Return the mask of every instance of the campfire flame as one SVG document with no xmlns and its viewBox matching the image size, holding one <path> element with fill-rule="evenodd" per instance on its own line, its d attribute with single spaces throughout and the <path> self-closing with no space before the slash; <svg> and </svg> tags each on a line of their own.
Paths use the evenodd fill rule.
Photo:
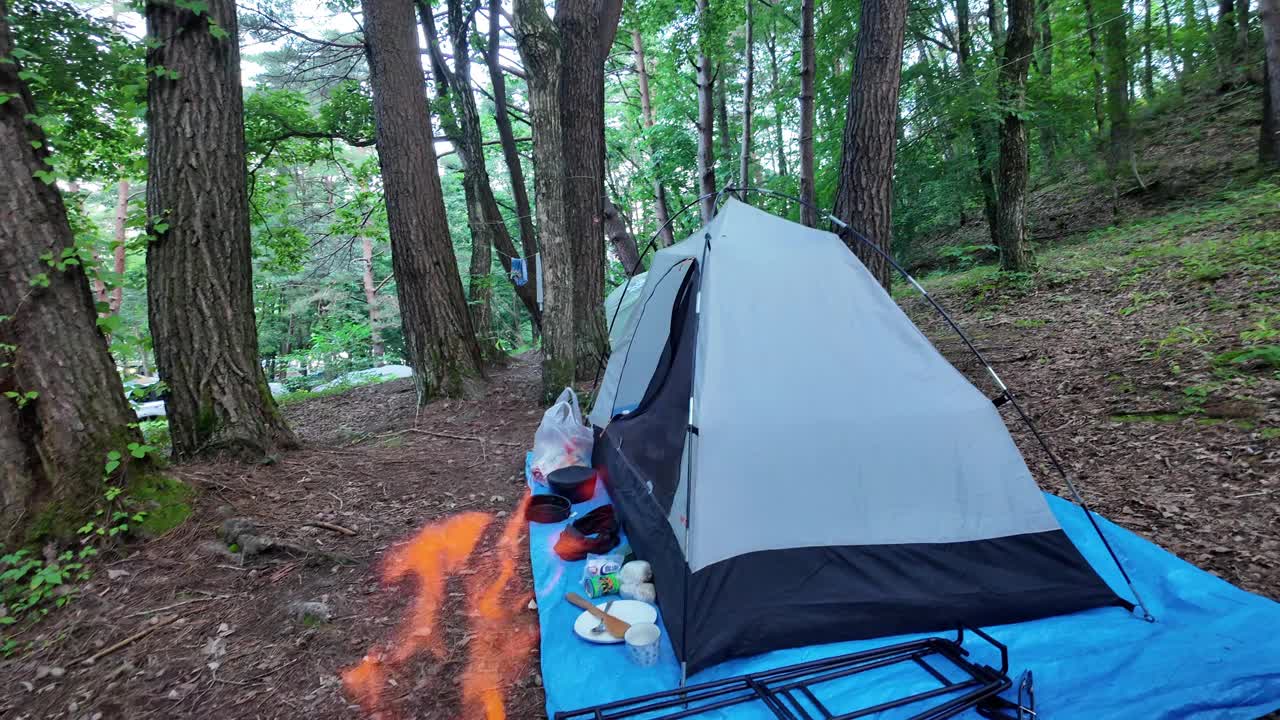
<svg viewBox="0 0 1280 720">
<path fill-rule="evenodd" d="M 424 527 L 415 537 L 387 554 L 382 578 L 389 586 L 416 577 L 417 589 L 408 615 L 388 648 L 372 647 L 360 662 L 341 673 L 346 692 L 374 717 L 390 717 L 394 712 L 383 699 L 389 671 L 425 651 L 442 661 L 448 653 L 438 628 L 448 577 L 464 570 L 494 518 L 486 513 L 468 512 Z M 461 680 L 464 717 L 505 720 L 504 687 L 523 666 L 537 639 L 536 628 L 516 623 L 517 613 L 525 607 L 528 597 L 511 598 L 511 590 L 524 540 L 524 511 L 530 497 L 526 494 L 505 524 L 496 545 L 475 562 L 467 585 L 470 658 Z"/>
</svg>

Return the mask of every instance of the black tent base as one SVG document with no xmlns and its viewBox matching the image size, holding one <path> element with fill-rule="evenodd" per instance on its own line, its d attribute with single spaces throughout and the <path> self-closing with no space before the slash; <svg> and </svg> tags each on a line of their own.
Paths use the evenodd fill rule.
<svg viewBox="0 0 1280 720">
<path fill-rule="evenodd" d="M 966 628 L 960 627 L 954 639 L 931 637 L 821 660 L 813 661 L 598 705 L 577 710 L 556 713 L 555 720 L 673 720 L 698 717 L 725 707 L 758 702 L 780 720 L 852 720 L 892 709 L 911 707 L 913 720 L 943 720 L 992 699 L 1013 685 L 1008 675 L 1008 649 L 981 630 L 969 629 L 998 649 L 1001 657 L 1000 669 L 970 661 L 962 645 Z M 820 684 L 903 663 L 919 665 L 939 686 L 914 694 L 864 707 L 835 710 L 823 703 L 814 691 Z"/>
</svg>

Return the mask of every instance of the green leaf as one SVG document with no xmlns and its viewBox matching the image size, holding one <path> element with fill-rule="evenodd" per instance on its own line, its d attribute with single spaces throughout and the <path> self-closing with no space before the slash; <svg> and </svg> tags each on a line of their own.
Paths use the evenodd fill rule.
<svg viewBox="0 0 1280 720">
<path fill-rule="evenodd" d="M 210 20 L 209 23 L 209 30 L 211 36 L 218 40 L 223 40 L 229 37 L 229 33 L 214 21 Z"/>
<path fill-rule="evenodd" d="M 29 283 L 32 287 L 43 288 L 49 287 L 51 281 L 47 273 L 38 273 L 30 278 Z"/>
</svg>

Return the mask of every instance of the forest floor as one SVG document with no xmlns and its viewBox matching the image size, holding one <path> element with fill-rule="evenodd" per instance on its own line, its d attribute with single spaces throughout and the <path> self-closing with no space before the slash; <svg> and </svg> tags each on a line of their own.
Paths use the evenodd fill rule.
<svg viewBox="0 0 1280 720">
<path fill-rule="evenodd" d="M 360 717 L 360 709 L 344 691 L 341 676 L 375 647 L 393 652 L 428 637 L 396 637 L 424 602 L 414 582 L 384 584 L 387 557 L 422 528 L 478 511 L 489 521 L 476 549 L 441 588 L 441 649 L 389 666 L 384 702 L 402 717 L 472 720 L 459 682 L 486 645 L 471 600 L 476 581 L 501 577 L 501 534 L 523 491 L 523 457 L 541 415 L 537 357 L 528 354 L 493 372 L 486 388 L 475 399 L 439 401 L 417 410 L 410 381 L 395 381 L 289 405 L 283 410 L 305 445 L 261 467 L 214 463 L 176 465 L 169 471 L 199 490 L 191 520 L 98 569 L 69 606 L 19 634 L 19 649 L 0 663 L 0 718 Z M 1197 153 L 1149 151 L 1151 192 L 1168 192 L 1199 162 L 1207 168 L 1174 197 L 1125 196 L 1136 220 L 1114 227 L 1084 178 L 1061 180 L 1057 203 L 1046 188 L 1036 195 L 1037 208 L 1059 208 L 1062 237 L 1038 246 L 1039 271 L 1010 278 L 982 265 L 928 278 L 926 284 L 969 332 L 1031 414 L 1099 512 L 1246 590 L 1280 598 L 1280 187 L 1248 173 L 1248 123 L 1231 115 L 1230 98 L 1219 98 L 1219 121 L 1198 131 L 1218 139 Z M 543 717 L 537 649 L 499 662 L 508 718 Z M 946 355 L 988 389 L 958 342 L 918 299 L 900 300 Z M 532 586 L 525 561 L 504 596 L 514 600 L 503 630 L 512 636 L 536 631 L 536 613 L 521 604 Z M 1015 438 L 1045 488 L 1065 495 L 1034 440 L 1005 407 Z"/>
</svg>

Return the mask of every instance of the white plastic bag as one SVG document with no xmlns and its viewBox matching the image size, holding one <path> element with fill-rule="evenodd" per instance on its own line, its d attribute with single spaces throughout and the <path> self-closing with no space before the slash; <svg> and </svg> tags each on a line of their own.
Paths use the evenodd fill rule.
<svg viewBox="0 0 1280 720">
<path fill-rule="evenodd" d="M 532 474 L 537 481 L 546 483 L 546 478 L 551 472 L 564 467 L 590 465 L 593 442 L 593 432 L 584 424 L 577 397 L 572 388 L 565 388 L 556 401 L 545 413 L 535 435 L 532 460 Z"/>
</svg>

